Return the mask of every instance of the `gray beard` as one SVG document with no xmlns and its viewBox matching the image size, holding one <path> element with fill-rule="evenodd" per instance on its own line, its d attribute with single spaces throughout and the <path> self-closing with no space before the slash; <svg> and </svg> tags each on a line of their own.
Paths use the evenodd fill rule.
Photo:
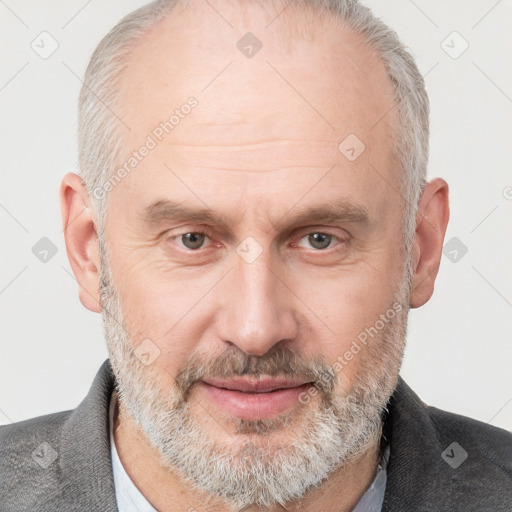
<svg viewBox="0 0 512 512">
<path fill-rule="evenodd" d="M 356 357 L 362 362 L 350 391 L 336 390 L 337 377 L 327 380 L 320 377 L 333 372 L 321 358 L 313 362 L 304 360 L 296 353 L 277 344 L 263 356 L 249 356 L 233 345 L 218 357 L 191 357 L 176 377 L 176 386 L 171 390 L 162 388 L 157 365 L 144 366 L 133 354 L 134 345 L 125 324 L 119 296 L 111 281 L 111 272 L 103 256 L 101 285 L 102 313 L 110 360 L 114 371 L 121 407 L 130 414 L 160 454 L 162 465 L 171 469 L 202 492 L 219 497 L 237 511 L 253 506 L 267 508 L 303 498 L 307 491 L 317 486 L 333 472 L 378 444 L 382 423 L 382 414 L 396 384 L 405 346 L 410 276 L 409 266 L 393 302 L 403 307 L 362 350 Z M 243 375 L 307 375 L 315 384 L 319 393 L 307 404 L 299 404 L 293 413 L 269 419 L 253 421 L 237 419 L 233 439 L 229 446 L 221 444 L 195 420 L 190 408 L 190 396 L 194 383 L 207 376 Z"/>
</svg>

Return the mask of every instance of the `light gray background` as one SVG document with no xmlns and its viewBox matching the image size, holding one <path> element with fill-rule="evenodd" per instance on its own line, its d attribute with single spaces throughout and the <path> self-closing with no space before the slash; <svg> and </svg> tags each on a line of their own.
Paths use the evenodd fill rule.
<svg viewBox="0 0 512 512">
<path fill-rule="evenodd" d="M 402 375 L 426 403 L 512 430 L 512 273 L 512 174 L 510 170 L 512 122 L 512 72 L 510 68 L 512 1 L 373 0 L 365 2 L 395 30 L 413 53 L 425 78 L 431 102 L 431 150 L 429 177 L 445 177 L 451 188 L 451 217 L 446 240 L 456 237 L 468 247 L 468 252 L 455 263 L 443 257 L 434 297 L 423 307 L 410 313 L 408 344 Z M 78 288 L 68 263 L 61 226 L 58 192 L 62 175 L 77 168 L 76 131 L 77 97 L 88 58 L 101 37 L 125 14 L 145 2 L 138 0 L 74 0 L 70 1 L 0 0 L 0 31 L 4 49 L 0 78 L 2 145 L 0 203 L 2 238 L 0 285 L 1 356 L 0 361 L 0 424 L 74 407 L 84 397 L 100 364 L 107 357 L 100 316 L 83 308 L 78 299 Z M 42 59 L 30 46 L 43 30 L 49 32 L 60 46 L 48 59 Z M 46 263 L 40 262 L 31 249 L 45 235 L 59 248 L 57 254 Z M 451 32 L 457 31 L 470 45 L 456 60 L 443 51 L 442 40 L 456 52 L 464 42 Z"/>
</svg>

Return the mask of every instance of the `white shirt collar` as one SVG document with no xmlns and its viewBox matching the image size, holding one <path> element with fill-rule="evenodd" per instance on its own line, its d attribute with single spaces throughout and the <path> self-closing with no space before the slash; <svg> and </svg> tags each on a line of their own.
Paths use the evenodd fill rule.
<svg viewBox="0 0 512 512">
<path fill-rule="evenodd" d="M 114 415 L 115 405 L 117 401 L 117 393 L 114 389 L 110 402 L 109 416 L 112 465 L 117 505 L 120 512 L 157 512 L 146 499 L 135 485 L 126 472 L 119 458 L 115 444 L 113 434 Z"/>
</svg>

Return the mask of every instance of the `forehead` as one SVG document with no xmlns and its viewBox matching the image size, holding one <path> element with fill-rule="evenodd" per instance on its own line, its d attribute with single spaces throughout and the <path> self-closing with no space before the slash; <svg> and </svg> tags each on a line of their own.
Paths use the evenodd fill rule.
<svg viewBox="0 0 512 512">
<path fill-rule="evenodd" d="M 194 183 L 233 182 L 235 173 L 222 171 L 241 171 L 248 174 L 235 176 L 240 190 L 247 190 L 249 183 L 260 195 L 277 182 L 271 171 L 296 169 L 304 183 L 316 179 L 334 165 L 349 172 L 328 176 L 340 185 L 345 178 L 353 186 L 359 178 L 359 193 L 376 178 L 370 164 L 388 180 L 395 181 L 391 135 L 395 120 L 392 88 L 383 65 L 357 34 L 333 19 L 318 19 L 314 13 L 288 9 L 281 13 L 252 4 L 222 1 L 212 6 L 206 2 L 190 2 L 190 8 L 178 8 L 150 30 L 135 46 L 129 56 L 120 89 L 121 117 L 131 130 L 124 130 L 124 161 L 160 127 L 192 96 L 198 101 L 190 113 L 182 115 L 170 133 L 164 133 L 151 152 L 125 182 L 134 199 L 139 193 L 149 197 L 160 185 L 172 187 L 168 166 L 184 173 L 194 173 Z M 362 157 L 350 162 L 339 150 L 339 144 L 348 137 L 365 149 Z M 250 58 L 244 53 L 246 45 L 260 49 Z M 305 171 L 312 175 L 304 180 Z"/>
<path fill-rule="evenodd" d="M 232 136 L 225 128 L 234 125 L 240 139 L 252 139 L 255 129 L 280 138 L 290 135 L 330 135 L 335 139 L 344 134 L 358 131 L 368 139 L 375 134 L 378 139 L 385 135 L 394 117 L 392 88 L 383 65 L 374 52 L 367 47 L 360 36 L 334 18 L 320 18 L 313 12 L 291 7 L 280 13 L 253 3 L 221 1 L 212 6 L 207 2 L 191 2 L 185 7 L 178 7 L 137 42 L 129 56 L 120 91 L 123 118 L 132 129 L 126 134 L 128 142 L 141 131 L 148 132 L 156 122 L 165 119 L 190 96 L 195 96 L 200 102 L 190 123 L 184 123 L 173 134 L 173 140 L 185 142 L 192 138 L 197 143 L 211 141 L 220 142 Z M 388 112 L 377 127 L 372 129 L 378 120 Z M 243 52 L 256 52 L 250 58 Z"/>
</svg>

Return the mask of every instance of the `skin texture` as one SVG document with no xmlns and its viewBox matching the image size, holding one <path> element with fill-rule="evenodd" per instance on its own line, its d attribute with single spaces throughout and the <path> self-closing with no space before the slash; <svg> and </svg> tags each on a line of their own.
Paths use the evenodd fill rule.
<svg viewBox="0 0 512 512">
<path fill-rule="evenodd" d="M 393 304 L 404 274 L 402 219 L 404 200 L 397 185 L 400 171 L 393 157 L 391 131 L 395 121 L 391 88 L 382 65 L 359 37 L 332 20 L 324 22 L 309 14 L 309 33 L 282 38 L 284 24 L 295 25 L 303 14 L 286 12 L 265 29 L 276 14 L 253 5 L 224 2 L 217 7 L 233 29 L 205 2 L 167 17 L 138 42 L 131 54 L 120 92 L 124 109 L 118 114 L 131 129 L 124 132 L 126 158 L 141 145 L 156 126 L 193 95 L 199 104 L 108 195 L 106 227 L 111 277 L 121 300 L 124 322 L 134 347 L 149 338 L 161 352 L 150 368 L 162 389 L 174 388 L 176 376 L 193 355 L 212 359 L 233 346 L 248 355 L 263 357 L 279 344 L 293 350 L 306 362 L 320 357 L 331 366 L 359 335 Z M 202 494 L 160 463 L 159 454 L 121 403 L 115 424 L 115 440 L 122 463 L 135 484 L 158 510 L 231 510 L 225 501 Z M 94 210 L 80 177 L 71 173 L 62 180 L 61 205 L 67 250 L 74 274 L 80 285 L 80 301 L 90 311 L 101 312 L 100 279 L 101 265 Z M 428 183 L 421 197 L 411 257 L 411 284 L 406 303 L 415 309 L 428 301 L 433 292 L 449 215 L 447 182 L 438 178 Z M 286 505 L 288 510 L 351 510 L 372 480 L 377 464 L 377 441 L 297 502 Z M 197 387 L 190 390 L 191 417 L 217 442 L 226 446 L 243 442 L 240 436 L 233 438 L 235 419 L 220 412 Z M 207 208 L 224 218 L 225 225 L 144 218 L 149 206 L 171 198 L 191 208 Z M 348 219 L 333 224 L 304 222 L 294 227 L 292 221 L 297 212 L 331 202 L 342 201 L 367 214 L 367 222 Z M 335 392 L 345 397 L 369 369 L 369 352 L 351 360 L 338 375 Z M 367 148 L 353 163 L 340 154 L 338 145 L 348 134 L 356 134 Z M 291 427 L 269 437 L 276 447 L 289 443 L 299 433 L 308 415 L 294 415 Z M 245 32 L 257 33 L 264 45 L 253 58 L 246 58 L 235 46 Z M 256 240 L 263 252 L 250 264 L 235 251 L 248 236 Z M 209 236 L 200 250 L 187 249 L 179 235 L 206 230 Z M 320 250 L 312 245 L 311 233 L 334 235 L 329 249 Z M 392 363 L 392 381 L 396 381 L 400 362 Z M 312 410 L 319 405 L 319 397 L 307 406 Z M 371 341 L 377 348 L 382 335 Z M 282 510 L 278 504 L 268 510 Z"/>
</svg>

